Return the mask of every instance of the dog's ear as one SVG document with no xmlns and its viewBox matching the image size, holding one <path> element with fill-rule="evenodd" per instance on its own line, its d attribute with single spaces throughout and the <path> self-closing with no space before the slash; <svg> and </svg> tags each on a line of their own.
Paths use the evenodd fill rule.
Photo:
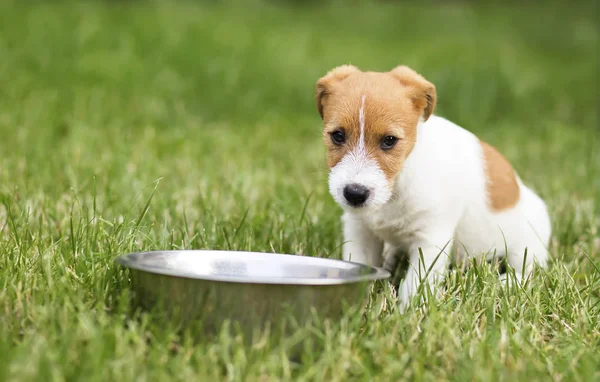
<svg viewBox="0 0 600 382">
<path fill-rule="evenodd" d="M 335 68 L 328 72 L 328 73 L 316 82 L 316 105 L 321 118 L 324 118 L 324 104 L 328 95 L 331 94 L 333 86 L 346 78 L 351 74 L 360 71 L 357 67 L 350 65 L 343 65 Z"/>
<path fill-rule="evenodd" d="M 436 90 L 435 86 L 430 82 L 413 70 L 406 66 L 398 66 L 390 72 L 404 86 L 411 89 L 411 97 L 416 108 L 422 111 L 422 116 L 425 121 L 429 118 L 434 111 L 437 99 Z"/>
</svg>

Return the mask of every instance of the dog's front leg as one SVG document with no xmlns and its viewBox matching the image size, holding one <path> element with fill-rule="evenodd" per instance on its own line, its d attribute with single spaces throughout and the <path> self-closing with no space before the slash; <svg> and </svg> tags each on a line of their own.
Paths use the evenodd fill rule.
<svg viewBox="0 0 600 382">
<path fill-rule="evenodd" d="M 409 304 L 413 296 L 417 293 L 419 286 L 425 288 L 429 287 L 437 295 L 437 284 L 445 277 L 448 267 L 449 262 L 450 244 L 451 235 L 439 235 L 437 240 L 419 240 L 411 245 L 409 253 L 409 266 L 406 275 L 399 288 L 399 301 L 401 310 L 404 311 Z"/>
<path fill-rule="evenodd" d="M 383 268 L 388 271 L 393 275 L 394 272 L 398 263 L 399 258 L 400 248 L 390 243 L 386 242 L 383 249 Z"/>
<path fill-rule="evenodd" d="M 363 223 L 359 217 L 349 213 L 345 213 L 342 218 L 344 236 L 343 251 L 343 260 L 350 261 L 380 267 L 382 266 L 382 259 L 383 241 L 376 237 L 370 229 Z"/>
</svg>

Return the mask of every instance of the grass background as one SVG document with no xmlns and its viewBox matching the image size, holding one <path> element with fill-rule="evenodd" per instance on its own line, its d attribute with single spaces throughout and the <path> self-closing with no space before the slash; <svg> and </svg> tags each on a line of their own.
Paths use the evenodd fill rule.
<svg viewBox="0 0 600 382">
<path fill-rule="evenodd" d="M 290 380 L 591 380 L 600 378 L 600 154 L 597 112 L 598 19 L 594 3 L 548 2 L 525 5 L 464 2 L 351 3 L 230 2 L 216 5 L 202 2 L 82 1 L 24 2 L 0 0 L 0 380 Z M 388 70 L 399 64 L 411 65 L 438 86 L 438 113 L 471 130 L 501 150 L 510 159 L 523 179 L 547 200 L 553 220 L 552 263 L 547 271 L 537 273 L 532 287 L 511 292 L 498 283 L 487 265 L 451 274 L 440 303 L 399 315 L 392 286 L 372 295 L 371 307 L 363 317 L 345 317 L 339 324 L 313 329 L 325 350 L 318 353 L 304 352 L 301 363 L 288 360 L 285 347 L 268 341 L 248 351 L 239 346 L 240 339 L 224 334 L 211 343 L 193 344 L 187 334 L 153 326 L 147 315 L 128 316 L 127 274 L 114 266 L 114 256 L 131 251 L 176 248 L 209 248 L 284 252 L 340 258 L 340 211 L 327 193 L 325 158 L 313 93 L 315 81 L 333 66 L 349 62 L 368 70 Z"/>
</svg>

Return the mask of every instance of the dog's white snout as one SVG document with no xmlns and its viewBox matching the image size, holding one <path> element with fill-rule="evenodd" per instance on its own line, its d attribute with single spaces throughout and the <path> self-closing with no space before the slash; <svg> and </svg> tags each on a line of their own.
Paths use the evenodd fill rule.
<svg viewBox="0 0 600 382">
<path fill-rule="evenodd" d="M 335 166 L 331 170 L 329 178 L 330 191 L 335 200 L 341 205 L 354 208 L 358 207 L 365 208 L 376 208 L 387 202 L 391 194 L 387 180 L 385 176 L 375 161 L 365 157 L 361 157 L 351 153 L 344 158 Z"/>
</svg>

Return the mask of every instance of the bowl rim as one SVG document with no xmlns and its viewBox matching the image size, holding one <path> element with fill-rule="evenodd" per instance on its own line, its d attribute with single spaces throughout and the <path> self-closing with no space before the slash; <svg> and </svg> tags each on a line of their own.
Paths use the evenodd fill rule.
<svg viewBox="0 0 600 382">
<path fill-rule="evenodd" d="M 310 285 L 314 286 L 325 285 L 339 285 L 388 279 L 392 276 L 388 271 L 382 268 L 354 262 L 336 259 L 299 255 L 264 252 L 248 251 L 220 250 L 155 250 L 153 251 L 146 251 L 134 252 L 117 256 L 114 261 L 127 268 L 148 273 L 187 279 L 247 284 L 268 284 L 291 285 Z M 137 257 L 161 253 L 188 253 L 191 252 L 201 253 L 203 252 L 242 253 L 250 255 L 255 254 L 291 257 L 309 257 L 317 261 L 325 263 L 338 263 L 351 264 L 358 267 L 372 271 L 363 275 L 344 278 L 321 278 L 291 277 L 287 278 L 275 277 L 251 277 L 228 275 L 200 275 L 191 273 L 184 270 L 177 270 L 161 267 L 157 267 L 145 264 L 141 264 L 134 259 Z"/>
</svg>

